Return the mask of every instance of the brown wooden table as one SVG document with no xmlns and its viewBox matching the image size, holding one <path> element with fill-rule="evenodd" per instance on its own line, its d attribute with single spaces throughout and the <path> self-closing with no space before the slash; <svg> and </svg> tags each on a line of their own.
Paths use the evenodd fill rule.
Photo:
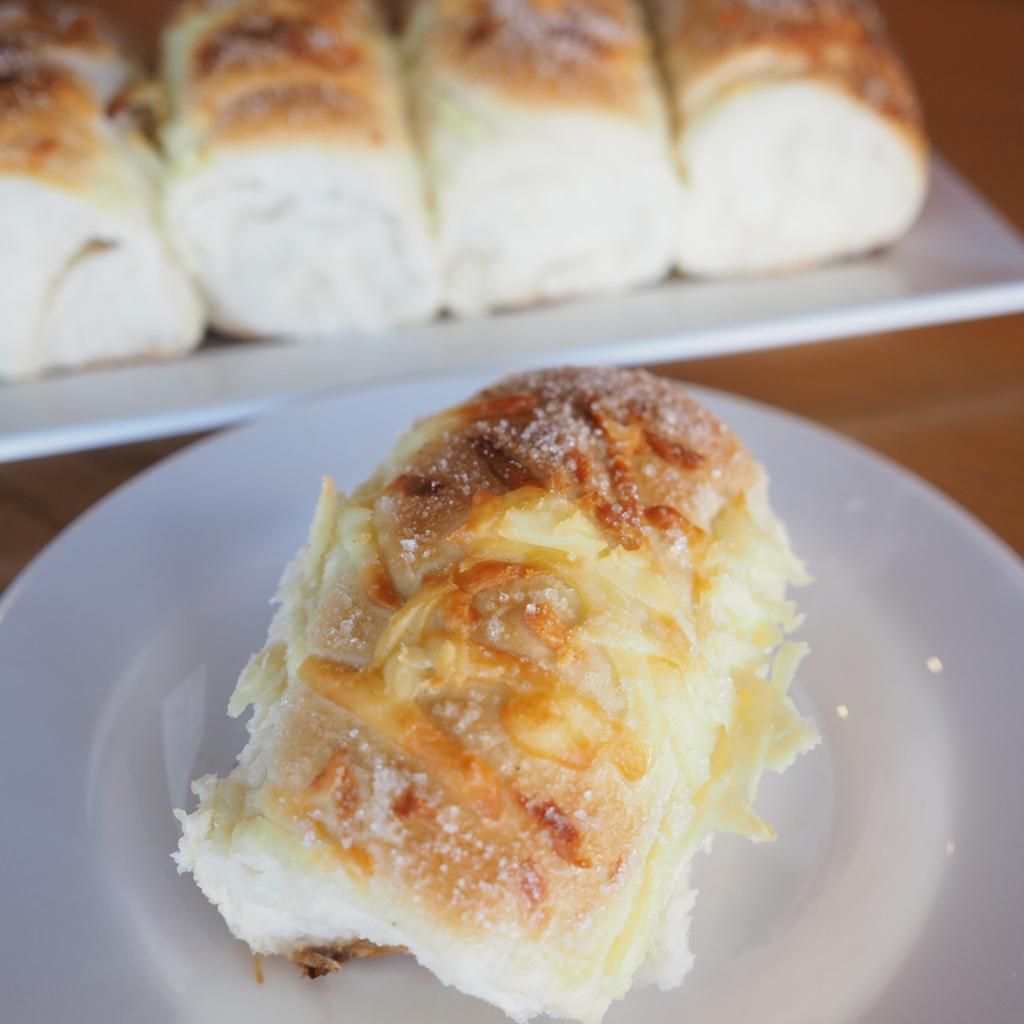
<svg viewBox="0 0 1024 1024">
<path fill-rule="evenodd" d="M 944 489 L 1024 555 L 1024 315 L 1001 319 L 676 364 L 658 372 L 754 397 L 819 421 L 883 452 Z M 935 144 L 1019 226 L 1024 226 L 1024 125 L 1019 108 L 1024 95 L 1024 4 L 1019 0 L 883 0 L 882 5 L 916 75 Z M 195 438 L 178 438 L 0 466 L 0 587 L 6 584 L 48 540 L 93 502 L 146 467 Z M 120 19 L 144 48 L 150 48 L 167 0 L 99 0 Z"/>
</svg>

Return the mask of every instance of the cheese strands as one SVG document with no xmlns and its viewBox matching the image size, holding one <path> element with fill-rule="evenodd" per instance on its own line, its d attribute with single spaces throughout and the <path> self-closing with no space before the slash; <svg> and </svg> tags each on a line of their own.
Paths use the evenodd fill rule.
<svg viewBox="0 0 1024 1024">
<path fill-rule="evenodd" d="M 197 779 L 198 808 L 179 815 L 183 832 L 176 859 L 255 953 L 287 956 L 315 975 L 354 957 L 405 949 L 446 983 L 499 1006 L 518 1022 L 540 1014 L 595 1023 L 641 972 L 666 988 L 679 983 L 692 961 L 686 943 L 689 859 L 716 828 L 768 841 L 775 834 L 751 807 L 764 770 L 781 770 L 817 739 L 786 693 L 803 648 L 784 639 L 798 620 L 785 588 L 804 574 L 767 502 L 765 474 L 732 433 L 673 384 L 639 372 L 572 369 L 515 376 L 413 427 L 371 479 L 347 498 L 325 483 L 307 544 L 284 575 L 267 643 L 244 670 L 228 708 L 233 716 L 251 706 L 250 739 L 229 776 Z"/>
</svg>

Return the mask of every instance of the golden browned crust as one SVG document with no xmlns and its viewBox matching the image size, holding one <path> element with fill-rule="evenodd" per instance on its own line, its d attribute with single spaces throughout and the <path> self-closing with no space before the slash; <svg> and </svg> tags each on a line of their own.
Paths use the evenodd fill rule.
<svg viewBox="0 0 1024 1024">
<path fill-rule="evenodd" d="M 226 6 L 203 2 L 188 3 L 171 25 L 178 30 L 194 17 L 203 25 L 184 55 L 170 59 L 184 59 L 183 92 L 178 100 L 179 112 L 189 119 L 198 119 L 207 138 L 218 143 L 264 142 L 275 137 L 312 139 L 326 144 L 339 140 L 379 146 L 401 135 L 401 99 L 388 52 L 384 31 L 370 0 L 254 0 Z"/>
<path fill-rule="evenodd" d="M 22 175 L 64 186 L 81 185 L 104 145 L 99 126 L 103 113 L 93 86 L 61 61 L 50 58 L 57 49 L 75 49 L 84 54 L 106 54 L 111 44 L 93 17 L 65 8 L 59 17 L 53 8 L 29 9 L 20 4 L 0 6 L 0 173 Z"/>
<path fill-rule="evenodd" d="M 54 50 L 74 51 L 85 56 L 122 59 L 115 31 L 99 12 L 69 4 L 38 2 L 8 2 L 0 4 L 0 47 L 12 47 L 39 55 Z"/>
<path fill-rule="evenodd" d="M 103 150 L 103 142 L 97 127 L 101 113 L 94 92 L 84 79 L 59 65 L 48 64 L 18 52 L 0 50 L 0 173 L 26 176 L 68 187 L 81 185 L 90 165 Z"/>
<path fill-rule="evenodd" d="M 357 939 L 340 946 L 320 947 L 311 947 L 293 954 L 291 958 L 294 963 L 301 968 L 306 977 L 313 979 L 339 971 L 344 964 L 355 959 L 366 959 L 407 952 L 404 947 L 392 946 L 380 946 L 363 939 Z"/>
<path fill-rule="evenodd" d="M 133 67 L 119 48 L 114 30 L 97 12 L 66 4 L 0 3 L 0 173 L 22 175 L 68 188 L 84 188 L 108 146 L 104 124 L 108 111 L 93 74 L 101 75 L 112 88 L 129 80 Z"/>
<path fill-rule="evenodd" d="M 401 467 L 388 467 L 392 480 L 375 479 L 370 486 L 383 490 L 377 518 L 384 534 L 415 542 L 416 565 L 427 566 L 446 555 L 449 535 L 466 517 L 480 494 L 500 494 L 525 485 L 558 492 L 590 506 L 615 540 L 635 548 L 645 527 L 686 524 L 690 530 L 706 529 L 715 510 L 751 485 L 757 468 L 735 437 L 714 417 L 672 382 L 639 371 L 570 368 L 513 376 L 443 418 L 444 432 Z M 405 552 L 385 550 L 385 557 L 403 588 L 418 585 L 421 573 L 410 576 Z"/>
<path fill-rule="evenodd" d="M 667 609 L 647 624 L 681 667 L 697 657 L 671 617 L 701 600 L 695 571 L 719 513 L 761 483 L 761 470 L 735 437 L 675 384 L 640 371 L 563 369 L 514 376 L 418 426 L 393 457 L 344 507 L 371 554 L 327 572 L 303 630 L 301 662 L 285 668 L 282 648 L 271 646 L 262 656 L 262 674 L 295 673 L 303 684 L 288 697 L 288 726 L 277 739 L 263 813 L 306 838 L 307 848 L 360 884 L 392 884 L 450 928 L 572 928 L 586 918 L 596 903 L 633 876 L 623 869 L 648 822 L 650 808 L 635 795 L 651 769 L 651 751 L 639 718 L 627 720 L 617 675 L 584 627 L 596 612 L 585 608 L 572 560 L 538 546 L 487 548 L 488 516 L 521 509 L 536 523 L 538 503 L 557 502 L 556 516 L 578 516 L 599 550 L 619 554 L 663 594 Z M 434 670 L 416 674 L 427 651 Z M 346 542 L 335 534 L 331 550 L 344 551 Z"/>
<path fill-rule="evenodd" d="M 878 111 L 920 142 L 924 138 L 920 109 L 910 76 L 890 40 L 881 13 L 871 0 L 649 0 L 675 103 L 675 115 L 682 120 L 695 113 L 690 95 L 702 80 L 716 75 L 739 57 L 764 52 L 765 61 L 753 60 L 746 69 L 736 62 L 737 77 L 721 74 L 721 92 L 763 80 L 782 80 L 795 77 L 812 78 L 831 84 Z M 721 93 L 718 89 L 700 95 L 700 107 Z"/>
<path fill-rule="evenodd" d="M 502 97 L 517 103 L 593 108 L 608 112 L 641 116 L 649 112 L 654 81 L 651 51 L 638 6 L 628 0 L 438 0 L 429 6 L 419 38 L 412 44 L 418 60 L 430 66 L 431 74 L 457 76 L 460 80 L 498 92 Z"/>
</svg>

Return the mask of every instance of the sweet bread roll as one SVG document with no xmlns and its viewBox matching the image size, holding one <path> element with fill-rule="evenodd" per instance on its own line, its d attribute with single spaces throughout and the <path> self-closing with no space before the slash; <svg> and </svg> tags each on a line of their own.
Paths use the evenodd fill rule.
<svg viewBox="0 0 1024 1024">
<path fill-rule="evenodd" d="M 460 315 L 590 293 L 609 292 L 660 278 L 670 267 L 676 187 L 670 158 L 664 109 L 640 12 L 631 0 L 423 0 L 414 6 L 404 40 L 411 73 L 413 110 L 436 207 L 447 306 Z"/>
<path fill-rule="evenodd" d="M 198 342 L 202 329 L 201 307 L 191 284 L 171 256 L 156 220 L 156 193 L 160 171 L 152 149 L 128 119 L 111 117 L 107 109 L 118 91 L 132 79 L 133 67 L 95 16 L 67 6 L 0 4 L 0 218 L 5 236 L 0 251 L 0 378 L 27 378 L 47 370 L 139 355 L 161 355 L 188 350 Z"/>
<path fill-rule="evenodd" d="M 416 161 L 407 132 L 393 54 L 370 0 L 195 0 L 182 7 L 164 36 L 164 75 L 169 87 L 170 115 L 164 138 L 173 171 L 167 213 L 178 248 L 204 288 L 217 327 L 244 334 L 322 334 L 426 320 L 439 302 L 439 279 Z"/>
<path fill-rule="evenodd" d="M 676 252 L 681 270 L 707 276 L 761 273 L 792 269 L 867 251 L 894 241 L 908 229 L 922 206 L 927 184 L 927 145 L 911 81 L 887 37 L 883 20 L 871 0 L 649 0 L 666 68 L 675 125 L 675 147 L 684 182 Z"/>
<path fill-rule="evenodd" d="M 228 707 L 233 716 L 252 706 L 249 741 L 229 777 L 197 780 L 198 809 L 178 815 L 184 831 L 176 858 L 254 952 L 288 956 L 318 974 L 355 955 L 405 948 L 444 982 L 497 1005 L 518 1021 L 543 1013 L 595 1023 L 641 969 L 665 987 L 679 983 L 691 960 L 686 948 L 688 859 L 715 828 L 769 840 L 774 833 L 750 808 L 764 769 L 783 770 L 816 736 L 785 693 L 802 650 L 782 638 L 798 619 L 785 588 L 803 572 L 767 502 L 764 473 L 733 435 L 675 385 L 640 372 L 571 369 L 516 376 L 414 427 L 370 481 L 345 498 L 326 481 L 306 546 L 283 577 L 266 647 L 246 667 Z"/>
</svg>

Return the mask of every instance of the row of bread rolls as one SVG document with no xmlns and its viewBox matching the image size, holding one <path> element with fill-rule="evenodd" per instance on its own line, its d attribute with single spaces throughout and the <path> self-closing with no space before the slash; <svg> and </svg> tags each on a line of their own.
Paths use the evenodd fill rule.
<svg viewBox="0 0 1024 1024">
<path fill-rule="evenodd" d="M 0 60 L 14 72 L 0 72 L 0 199 L 6 219 L 22 220 L 25 241 L 0 256 L 23 286 L 0 278 L 0 305 L 5 321 L 0 373 L 11 377 L 133 352 L 188 349 L 200 334 L 196 299 L 167 254 L 168 244 L 195 282 L 214 327 L 240 335 L 321 335 L 425 321 L 444 308 L 461 316 L 585 294 L 612 292 L 659 279 L 674 269 L 709 277 L 778 271 L 872 250 L 901 236 L 919 211 L 926 187 L 926 144 L 909 78 L 889 44 L 879 14 L 867 0 L 651 0 L 647 9 L 636 0 L 412 0 L 389 5 L 404 23 L 396 39 L 384 25 L 380 0 L 186 0 L 163 36 L 162 176 L 140 136 L 103 106 L 131 77 L 130 67 L 88 14 L 0 3 Z"/>
</svg>

